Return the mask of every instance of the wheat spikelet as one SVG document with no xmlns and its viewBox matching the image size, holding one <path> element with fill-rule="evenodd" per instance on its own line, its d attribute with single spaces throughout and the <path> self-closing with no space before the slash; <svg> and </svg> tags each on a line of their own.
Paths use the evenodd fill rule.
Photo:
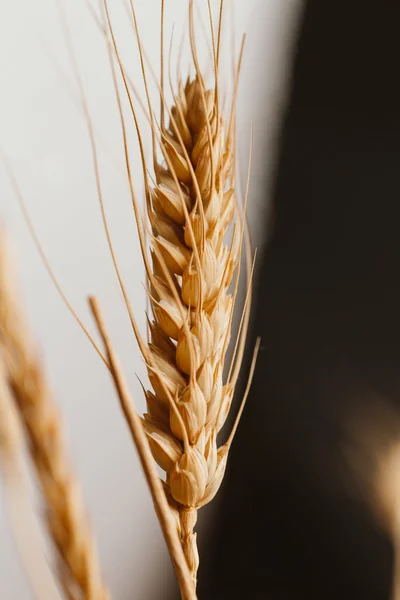
<svg viewBox="0 0 400 600">
<path fill-rule="evenodd" d="M 58 571 L 60 582 L 68 598 L 75 600 L 108 600 L 109 596 L 100 574 L 95 546 L 85 514 L 79 487 L 70 467 L 62 435 L 59 415 L 53 400 L 42 369 L 28 340 L 26 325 L 16 304 L 10 277 L 10 267 L 5 248 L 4 239 L 0 236 L 0 350 L 5 366 L 9 386 L 19 411 L 45 503 L 47 527 L 58 552 Z"/>
</svg>

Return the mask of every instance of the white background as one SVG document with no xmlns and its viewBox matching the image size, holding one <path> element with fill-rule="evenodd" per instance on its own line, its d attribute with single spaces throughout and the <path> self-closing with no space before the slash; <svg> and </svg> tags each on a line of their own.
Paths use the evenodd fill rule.
<svg viewBox="0 0 400 600">
<path fill-rule="evenodd" d="M 87 130 L 80 106 L 79 94 L 68 57 L 56 0 L 0 0 L 0 144 L 15 172 L 37 232 L 58 279 L 82 319 L 93 330 L 85 299 L 88 293 L 98 294 L 139 411 L 144 409 L 144 401 L 135 373 L 145 379 L 143 364 L 136 348 L 107 250 L 96 193 Z M 159 597 L 172 573 L 142 474 L 107 372 L 61 301 L 36 251 L 4 170 L 0 163 L 0 223 L 5 226 L 13 243 L 14 254 L 18 267 L 21 293 L 56 399 L 61 408 L 74 467 L 82 484 L 85 500 L 97 538 L 105 575 L 115 598 L 122 600 L 151 600 Z M 236 33 L 236 51 L 244 31 L 247 35 L 238 103 L 238 136 L 241 173 L 246 173 L 251 121 L 254 127 L 253 163 L 249 207 L 250 224 L 256 245 L 264 242 L 264 219 L 274 162 L 275 140 L 284 106 L 290 50 L 300 12 L 300 0 L 236 0 L 227 0 L 225 13 L 223 79 L 229 83 L 231 68 L 232 31 Z M 143 327 L 145 303 L 143 272 L 121 152 L 121 134 L 104 40 L 83 0 L 63 0 L 98 142 L 104 197 L 117 254 L 135 312 Z M 30 600 L 32 596 L 20 565 L 0 502 L 0 598 L 7 600 Z M 121 0 L 109 0 L 125 63 L 135 84 L 143 95 L 140 68 L 133 33 Z M 159 0 L 135 0 L 142 39 L 151 63 L 158 72 L 159 40 Z M 168 48 L 173 22 L 174 30 L 171 74 L 174 81 L 181 33 L 187 29 L 187 0 L 166 0 L 166 43 Z M 197 19 L 196 31 L 202 65 L 207 65 L 208 53 L 204 38 L 207 27 L 206 1 L 198 1 L 205 30 Z M 138 197 L 142 195 L 140 164 L 133 130 L 130 126 L 131 156 Z M 190 61 L 188 46 L 184 43 L 180 67 L 184 73 Z M 146 121 L 139 110 L 148 156 L 150 147 Z M 156 87 L 152 84 L 152 99 L 157 97 Z"/>
</svg>

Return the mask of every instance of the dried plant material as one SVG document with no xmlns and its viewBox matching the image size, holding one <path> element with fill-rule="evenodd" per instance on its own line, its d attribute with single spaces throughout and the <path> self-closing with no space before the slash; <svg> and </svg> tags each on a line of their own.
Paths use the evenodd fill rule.
<svg viewBox="0 0 400 600">
<path fill-rule="evenodd" d="M 24 446 L 24 438 L 18 413 L 7 380 L 7 376 L 2 361 L 0 361 L 0 464 L 3 476 L 4 502 L 15 542 L 31 588 L 35 597 L 39 600 L 62 600 L 47 562 L 30 500 L 27 477 L 22 462 Z"/>
<path fill-rule="evenodd" d="M 86 517 L 79 488 L 71 469 L 62 435 L 59 415 L 40 364 L 29 340 L 28 330 L 16 303 L 16 299 L 10 276 L 10 264 L 7 256 L 3 237 L 0 241 L 0 353 L 4 361 L 9 387 L 19 413 L 44 500 L 46 521 L 49 533 L 56 547 L 58 556 L 58 574 L 60 583 L 69 598 L 76 600 L 109 600 L 109 595 L 100 574 L 95 546 Z"/>
<path fill-rule="evenodd" d="M 134 330 L 147 366 L 152 390 L 145 390 L 148 412 L 141 421 L 155 461 L 166 473 L 165 492 L 173 501 L 180 517 L 178 531 L 194 585 L 196 581 L 199 559 L 194 530 L 198 509 L 213 499 L 222 483 L 233 432 L 226 444 L 218 447 L 217 435 L 225 423 L 231 405 L 240 365 L 247 325 L 246 318 L 240 344 L 241 350 L 232 376 L 236 345 L 227 381 L 223 376 L 230 338 L 233 311 L 238 287 L 238 265 L 240 261 L 245 225 L 236 207 L 235 182 L 235 139 L 234 130 L 235 92 L 230 114 L 225 114 L 221 109 L 218 91 L 218 52 L 214 46 L 215 87 L 207 87 L 198 65 L 193 30 L 193 3 L 190 1 L 190 35 L 196 75 L 178 83 L 172 107 L 167 107 L 161 87 L 161 132 L 156 129 L 149 99 L 149 119 L 154 139 L 158 138 L 163 160 L 158 162 L 154 153 L 154 186 L 150 187 L 144 158 L 143 167 L 146 183 L 148 220 L 151 236 L 151 263 L 142 245 L 142 250 L 148 281 L 148 294 L 153 316 L 149 323 L 150 341 L 146 346 L 133 322 Z M 105 0 L 104 5 L 115 54 L 130 102 L 130 94 Z M 147 94 L 147 82 L 142 50 L 134 8 L 131 2 L 132 13 L 142 64 L 144 81 Z M 140 237 L 143 227 L 133 192 L 132 196 Z M 169 116 L 169 126 L 165 127 L 164 111 Z M 124 117 L 120 109 L 121 122 L 124 130 Z M 120 107 L 119 91 L 116 85 L 117 100 Z M 245 315 L 250 310 L 246 304 Z M 141 135 L 137 128 L 140 143 Z"/>
<path fill-rule="evenodd" d="M 202 77 L 179 84 L 179 94 L 171 113 L 180 115 L 178 120 L 171 119 L 170 130 L 163 136 L 163 149 L 167 167 L 160 164 L 156 170 L 157 187 L 153 191 L 149 215 L 153 236 L 154 275 L 169 291 L 168 301 L 160 292 L 160 286 L 153 285 L 152 301 L 154 319 L 151 330 L 161 331 L 176 351 L 166 356 L 155 335 L 148 347 L 158 370 L 147 361 L 155 399 L 169 408 L 169 423 L 164 423 L 163 444 L 154 441 L 154 433 L 144 421 L 154 458 L 166 472 L 170 494 L 178 504 L 181 517 L 180 532 L 183 547 L 194 581 L 197 573 L 199 559 L 193 530 L 196 520 L 196 511 L 217 493 L 222 480 L 220 462 L 207 460 L 205 452 L 218 456 L 216 434 L 220 427 L 219 416 L 226 413 L 226 389 L 223 384 L 223 367 L 229 340 L 232 305 L 228 290 L 238 259 L 238 246 L 233 241 L 230 248 L 223 243 L 233 215 L 233 195 L 228 200 L 230 211 L 227 219 L 221 218 L 226 211 L 226 190 L 234 156 L 222 117 L 218 115 L 213 100 L 215 95 L 213 90 L 205 90 Z M 168 235 L 167 228 L 177 233 L 167 241 L 160 234 Z M 150 416 L 157 417 L 157 412 L 152 413 L 153 403 L 148 408 Z M 164 458 L 166 445 L 169 450 L 167 462 Z M 230 399 L 234 390 L 229 390 Z"/>
<path fill-rule="evenodd" d="M 92 300 L 92 309 L 107 349 L 107 361 L 59 288 L 62 297 L 110 370 L 148 481 L 159 518 L 177 574 L 183 598 L 194 599 L 199 561 L 195 528 L 198 509 L 214 499 L 222 483 L 230 447 L 247 397 L 259 346 L 257 342 L 248 385 L 234 427 L 225 444 L 218 445 L 217 436 L 228 417 L 243 357 L 249 319 L 252 271 L 248 278 L 248 291 L 230 366 L 227 362 L 234 308 L 238 289 L 243 239 L 247 242 L 246 254 L 249 271 L 252 262 L 245 221 L 247 190 L 243 214 L 237 198 L 235 175 L 235 104 L 243 45 L 240 53 L 232 88 L 232 103 L 228 110 L 219 101 L 219 62 L 223 0 L 220 4 L 217 40 L 208 2 L 213 55 L 214 82 L 207 86 L 197 58 L 194 34 L 193 0 L 189 1 L 189 34 L 195 74 L 176 82 L 172 106 L 166 104 L 164 93 L 163 32 L 164 4 L 161 0 L 161 29 L 160 124 L 156 122 L 149 95 L 144 57 L 133 2 L 129 0 L 133 24 L 136 32 L 148 108 L 147 115 L 152 135 L 154 176 L 151 183 L 133 97 L 136 93 L 128 77 L 120 56 L 109 13 L 107 0 L 103 0 L 104 16 L 99 28 L 106 36 L 113 81 L 121 123 L 127 175 L 146 274 L 148 298 L 152 316 L 149 320 L 150 338 L 146 344 L 140 333 L 117 261 L 106 217 L 94 129 L 68 31 L 66 39 L 80 94 L 90 139 L 98 198 L 109 249 L 136 339 L 146 364 L 152 390 L 145 390 L 147 412 L 141 420 L 131 406 L 96 306 Z M 57 492 L 61 490 L 68 509 L 75 509 L 74 487 L 68 473 L 56 471 L 64 459 L 59 434 L 59 425 L 40 370 L 30 352 L 10 356 L 14 375 L 14 390 L 31 441 L 32 451 L 49 505 L 58 504 Z M 49 525 L 63 561 L 89 598 L 106 598 L 96 564 L 84 561 L 93 556 L 84 524 L 79 548 L 75 544 L 74 531 L 67 531 L 71 539 L 66 540 L 61 529 L 62 515 L 49 511 Z M 148 222 L 144 225 L 133 187 L 127 130 L 116 66 L 118 66 L 137 133 L 144 177 Z M 164 483 L 154 477 L 155 461 L 148 462 L 149 452 L 166 474 Z M 21 377 L 30 378 L 30 394 L 17 384 Z M 54 480 L 59 476 L 58 489 L 50 489 L 46 478 L 49 472 Z M 79 511 L 73 514 L 74 526 L 82 516 Z M 42 457 L 46 447 L 51 449 L 51 457 Z M 33 389 L 35 397 L 35 411 L 31 409 Z M 74 552 L 64 551 L 72 541 Z M 150 253 L 146 244 L 147 233 L 150 237 Z M 24 348 L 21 335 L 16 341 Z M 157 154 L 156 141 L 162 158 Z"/>
<path fill-rule="evenodd" d="M 129 426 L 150 490 L 155 508 L 174 566 L 182 596 L 182 600 L 196 600 L 196 593 L 191 580 L 190 575 L 180 543 L 178 506 L 174 501 L 165 485 L 158 477 L 144 429 L 141 425 L 140 419 L 134 408 L 116 356 L 106 331 L 103 317 L 98 303 L 95 298 L 89 298 L 90 306 L 105 346 L 111 372 L 122 408 Z"/>
</svg>

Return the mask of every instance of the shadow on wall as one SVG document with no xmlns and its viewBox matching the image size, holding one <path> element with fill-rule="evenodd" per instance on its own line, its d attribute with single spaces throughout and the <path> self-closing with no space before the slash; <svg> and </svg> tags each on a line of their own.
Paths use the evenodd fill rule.
<svg viewBox="0 0 400 600">
<path fill-rule="evenodd" d="M 199 596 L 208 600 L 261 599 L 342 599 L 385 600 L 389 597 L 392 555 L 390 544 L 374 523 L 365 499 L 368 490 L 357 493 L 344 453 L 345 427 L 351 415 L 362 416 L 380 397 L 395 407 L 400 394 L 400 90 L 398 83 L 400 5 L 393 1 L 380 5 L 370 0 L 347 2 L 309 0 L 304 15 L 293 72 L 291 99 L 282 132 L 279 166 L 274 195 L 274 235 L 266 251 L 260 276 L 253 331 L 264 339 L 254 385 L 233 450 L 219 505 L 218 524 L 209 548 L 205 549 Z"/>
</svg>

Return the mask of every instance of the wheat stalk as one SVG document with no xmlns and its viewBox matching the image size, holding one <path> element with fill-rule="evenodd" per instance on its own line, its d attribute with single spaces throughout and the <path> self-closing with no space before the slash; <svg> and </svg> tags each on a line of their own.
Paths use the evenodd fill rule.
<svg viewBox="0 0 400 600">
<path fill-rule="evenodd" d="M 142 467 L 151 492 L 155 510 L 161 526 L 175 570 L 183 600 L 196 600 L 196 595 L 192 585 L 190 575 L 176 530 L 174 514 L 170 509 L 162 484 L 158 476 L 152 456 L 148 441 L 141 425 L 140 417 L 135 410 L 117 358 L 108 335 L 98 300 L 90 296 L 89 301 L 90 306 L 105 347 L 110 371 L 115 384 L 116 390 L 134 442 L 137 448 Z"/>
<path fill-rule="evenodd" d="M 4 240 L 1 236 L 0 241 L 0 350 L 5 366 L 9 387 L 19 412 L 36 472 L 44 499 L 47 528 L 58 552 L 58 575 L 62 586 L 68 598 L 75 600 L 108 600 L 109 595 L 101 576 L 95 546 L 86 517 L 78 484 L 71 469 L 61 431 L 60 419 L 44 374 L 30 342 L 25 322 L 17 305 L 10 275 L 10 263 L 7 256 Z"/>
</svg>

